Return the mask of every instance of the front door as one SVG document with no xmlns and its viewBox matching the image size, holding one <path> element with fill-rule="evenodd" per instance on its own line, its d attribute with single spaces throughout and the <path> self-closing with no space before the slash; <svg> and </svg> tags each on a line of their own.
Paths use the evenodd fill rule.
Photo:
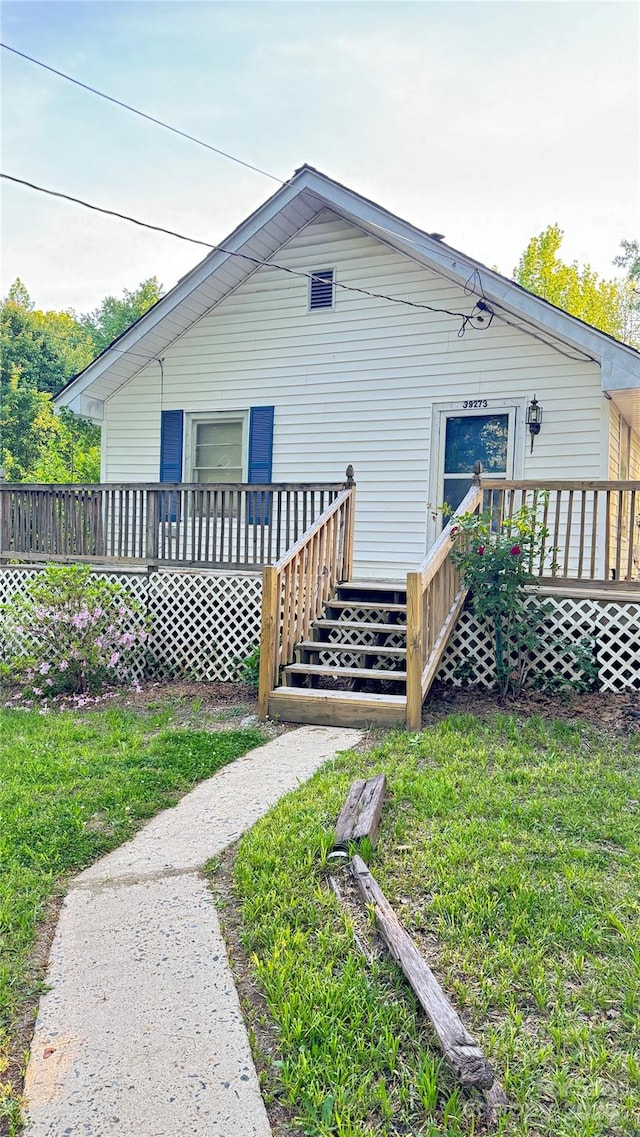
<svg viewBox="0 0 640 1137">
<path fill-rule="evenodd" d="M 443 414 L 441 453 L 441 471 L 439 481 L 439 505 L 446 504 L 452 512 L 459 506 L 471 485 L 474 466 L 477 461 L 481 462 L 484 475 L 489 478 L 507 478 L 511 476 L 513 467 L 513 444 L 515 408 L 510 408 L 500 412 L 486 413 L 466 413 L 462 411 Z"/>
</svg>

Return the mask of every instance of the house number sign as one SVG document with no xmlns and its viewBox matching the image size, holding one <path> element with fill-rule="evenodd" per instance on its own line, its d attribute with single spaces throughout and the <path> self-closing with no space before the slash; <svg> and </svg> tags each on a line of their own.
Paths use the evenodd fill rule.
<svg viewBox="0 0 640 1137">
<path fill-rule="evenodd" d="M 485 399 L 476 399 L 474 400 L 467 400 L 463 401 L 462 406 L 463 409 L 485 409 L 488 405 L 488 401 Z"/>
</svg>

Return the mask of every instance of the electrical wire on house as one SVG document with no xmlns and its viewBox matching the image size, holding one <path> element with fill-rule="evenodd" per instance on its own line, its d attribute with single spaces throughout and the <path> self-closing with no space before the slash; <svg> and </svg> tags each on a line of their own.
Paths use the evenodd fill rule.
<svg viewBox="0 0 640 1137">
<path fill-rule="evenodd" d="M 65 73 L 22 51 L 3 42 L 0 42 L 1 48 L 36 65 L 49 72 L 148 121 L 234 162 L 266 177 L 282 185 L 286 184 L 283 180 L 270 173 L 223 150 L 212 145 L 197 137 L 147 113 Z"/>
<path fill-rule="evenodd" d="M 180 233 L 86 201 L 59 191 L 52 190 L 6 173 L 0 173 L 0 178 L 33 190 L 136 225 L 142 228 L 168 235 L 180 240 L 247 261 L 257 267 L 268 267 L 295 277 L 326 283 L 322 277 L 250 255 Z M 482 296 L 469 313 L 435 306 L 408 299 L 375 292 L 368 289 L 334 280 L 334 288 L 394 304 L 445 315 L 461 320 L 458 336 L 462 337 L 468 327 L 478 330 L 487 330 L 491 325 L 494 314 L 491 306 Z"/>
<path fill-rule="evenodd" d="M 1 48 L 99 97 L 198 145 L 268 178 L 281 186 L 286 184 L 284 180 L 213 145 L 92 86 L 10 45 L 0 41 Z M 363 294 L 457 316 L 462 320 L 458 335 L 462 338 L 468 325 L 478 330 L 487 330 L 495 316 L 508 326 L 515 326 L 506 317 L 497 315 L 495 308 L 509 311 L 493 299 L 489 303 L 485 295 L 479 267 L 474 267 L 465 285 L 464 292 L 466 296 L 479 295 L 480 299 L 471 314 L 453 313 L 445 309 L 438 309 L 407 300 L 402 301 L 361 290 Z M 55 194 L 69 200 L 148 228 L 213 249 L 217 247 L 160 227 L 147 225 L 132 218 L 94 206 L 63 194 Z M 572 354 L 556 345 L 560 342 L 553 337 L 544 338 L 534 332 L 530 322 L 526 321 L 532 337 L 545 344 L 551 343 L 559 352 L 572 361 L 593 361 L 593 357 L 585 353 L 578 355 Z M 422 243 L 400 235 L 378 224 L 371 222 L 379 230 L 419 249 L 423 247 Z M 285 271 L 294 272 L 272 262 L 260 262 Z M 32 188 L 52 193 L 25 181 Z M 219 248 L 230 255 L 242 255 Z M 335 281 L 335 287 L 348 287 Z"/>
<path fill-rule="evenodd" d="M 573 354 L 558 346 L 562 341 L 550 333 L 545 338 L 532 329 L 537 326 L 520 313 L 519 324 L 515 324 L 499 313 L 511 311 L 492 296 L 490 305 L 494 318 L 512 327 L 516 328 L 525 323 L 528 334 L 547 346 L 552 346 L 568 359 L 577 362 L 598 362 L 593 356 L 587 353 Z M 481 300 L 486 300 L 482 278 L 481 269 L 486 266 L 474 266 L 464 286 L 465 296 L 478 295 Z M 414 240 L 407 236 L 394 231 L 373 221 L 368 221 L 371 226 L 388 235 L 424 253 L 424 241 Z M 511 285 L 524 293 L 532 296 L 553 308 L 557 306 L 520 285 L 516 282 L 503 277 Z M 579 317 L 573 317 L 583 323 Z"/>
</svg>

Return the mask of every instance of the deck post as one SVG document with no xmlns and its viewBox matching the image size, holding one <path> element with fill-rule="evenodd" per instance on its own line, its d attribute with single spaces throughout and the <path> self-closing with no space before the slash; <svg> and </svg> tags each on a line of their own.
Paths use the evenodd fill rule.
<svg viewBox="0 0 640 1137">
<path fill-rule="evenodd" d="M 423 610 L 423 597 L 421 573 L 416 571 L 407 572 L 407 621 L 406 644 L 406 726 L 408 730 L 420 730 L 422 717 L 422 682 L 424 643 Z"/>
<path fill-rule="evenodd" d="M 356 484 L 354 477 L 354 466 L 350 463 L 346 469 L 346 478 L 343 488 L 351 491 L 346 509 L 345 524 L 345 532 L 343 538 L 343 563 L 341 579 L 347 581 L 351 580 L 353 572 L 353 560 L 355 525 L 355 506 Z"/>
<path fill-rule="evenodd" d="M 268 566 L 263 569 L 262 607 L 258 701 L 258 714 L 261 721 L 265 720 L 268 714 L 268 705 L 269 697 L 276 685 L 278 665 L 277 661 L 279 613 L 279 586 L 280 574 L 274 566 Z"/>
<path fill-rule="evenodd" d="M 0 484 L 0 557 L 10 551 L 10 497 L 8 489 Z"/>
<path fill-rule="evenodd" d="M 151 489 L 146 491 L 146 523 L 145 546 L 146 559 L 150 561 L 157 561 L 159 552 L 159 492 L 155 490 Z"/>
</svg>

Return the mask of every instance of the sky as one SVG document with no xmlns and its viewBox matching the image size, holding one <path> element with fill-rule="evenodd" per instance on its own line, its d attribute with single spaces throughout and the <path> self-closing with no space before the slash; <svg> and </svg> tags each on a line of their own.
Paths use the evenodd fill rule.
<svg viewBox="0 0 640 1137">
<path fill-rule="evenodd" d="M 434 2 L 314 0 L 213 2 L 209 0 L 78 0 L 70 2 L 20 0 L 1 4 L 2 41 L 285 180 L 305 161 L 425 230 L 444 233 L 447 243 L 510 276 L 530 238 L 556 221 L 564 231 L 563 259 L 589 263 L 601 276 L 612 276 L 621 238 L 640 237 L 640 6 L 633 0 L 441 0 Z M 149 123 L 3 50 L 1 169 L 7 173 L 209 242 L 219 242 L 278 187 L 275 182 Z M 0 242 L 2 295 L 19 275 L 38 307 L 86 311 L 155 274 L 167 289 L 204 254 L 198 248 L 3 182 Z"/>
</svg>

